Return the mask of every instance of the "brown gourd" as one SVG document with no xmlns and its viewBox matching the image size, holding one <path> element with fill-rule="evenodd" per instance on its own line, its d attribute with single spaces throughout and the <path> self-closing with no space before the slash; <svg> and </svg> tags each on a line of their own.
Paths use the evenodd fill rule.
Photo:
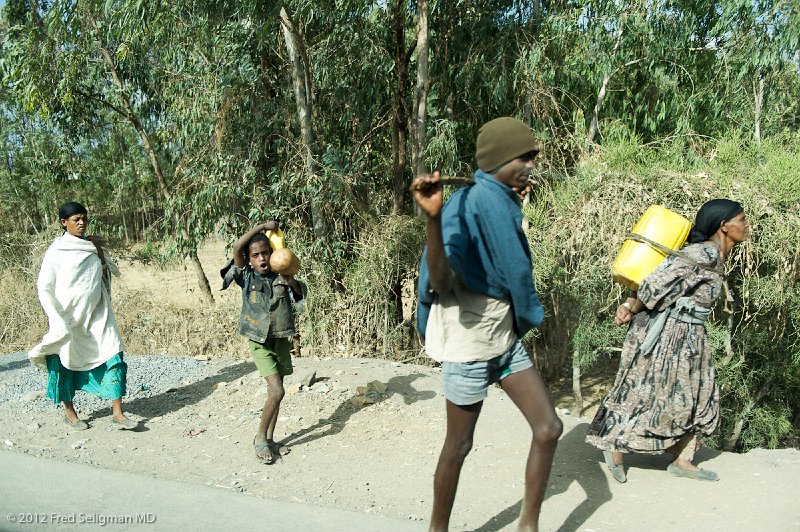
<svg viewBox="0 0 800 532">
<path fill-rule="evenodd" d="M 270 256 L 270 269 L 273 271 L 282 275 L 294 275 L 300 270 L 300 262 L 297 256 L 287 248 L 280 248 L 273 251 Z"/>
</svg>

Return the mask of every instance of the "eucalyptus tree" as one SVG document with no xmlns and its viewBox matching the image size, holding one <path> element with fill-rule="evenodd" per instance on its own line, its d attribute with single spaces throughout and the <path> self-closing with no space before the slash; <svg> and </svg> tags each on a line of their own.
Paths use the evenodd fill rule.
<svg viewBox="0 0 800 532">
<path fill-rule="evenodd" d="M 429 5 L 427 0 L 418 0 L 417 21 L 417 40 L 416 44 L 417 58 L 417 73 L 416 86 L 414 94 L 413 119 L 412 169 L 414 174 L 420 174 L 427 170 L 423 161 L 423 157 L 427 148 L 427 100 L 430 87 L 429 68 Z"/>
<path fill-rule="evenodd" d="M 529 31 L 535 3 L 510 0 L 484 0 L 474 1 L 459 0 L 451 2 L 430 2 L 429 37 L 430 50 L 428 118 L 430 122 L 430 140 L 428 156 L 433 164 L 454 172 L 462 172 L 473 166 L 474 141 L 479 126 L 498 115 L 518 114 L 522 107 L 519 103 L 515 67 L 522 48 L 520 36 Z"/>
<path fill-rule="evenodd" d="M 669 6 L 650 2 L 620 2 L 616 0 L 589 0 L 570 3 L 553 2 L 547 5 L 538 32 L 538 39 L 533 45 L 536 60 L 528 69 L 539 67 L 552 96 L 558 101 L 557 111 L 568 120 L 575 120 L 573 131 L 585 131 L 584 136 L 588 142 L 595 142 L 602 132 L 601 123 L 603 119 L 618 120 L 647 139 L 704 124 L 703 120 L 697 118 L 698 102 L 705 97 L 704 90 L 711 75 L 708 61 L 704 64 L 697 62 L 708 58 L 694 51 L 705 47 L 714 17 L 700 14 L 709 6 L 700 2 L 675 3 Z"/>
<path fill-rule="evenodd" d="M 210 197 L 201 205 L 194 201 L 195 181 L 216 164 L 213 150 L 208 149 L 213 140 L 215 112 L 219 106 L 217 68 L 208 58 L 219 59 L 202 46 L 210 44 L 199 16 L 186 6 L 129 2 L 54 2 L 41 5 L 12 0 L 5 5 L 5 13 L 9 23 L 9 36 L 4 45 L 11 60 L 6 72 L 21 108 L 69 132 L 71 139 L 98 142 L 121 120 L 137 134 L 137 146 L 147 157 L 165 215 L 165 226 L 174 236 L 172 252 L 188 255 L 196 270 L 202 293 L 207 301 L 213 301 L 206 277 L 196 254 L 197 245 L 206 236 L 209 225 L 214 223 L 214 207 L 224 205 Z"/>
<path fill-rule="evenodd" d="M 778 132 L 787 124 L 796 123 L 798 112 L 795 98 L 800 74 L 800 9 L 797 2 L 782 0 L 755 1 L 733 0 L 721 0 L 718 5 L 721 13 L 718 22 L 713 29 L 716 42 L 714 47 L 719 59 L 720 69 L 728 89 L 728 99 L 732 104 L 726 114 L 728 119 L 743 129 L 751 131 L 755 141 L 760 143 L 765 125 L 771 126 L 772 132 Z"/>
</svg>

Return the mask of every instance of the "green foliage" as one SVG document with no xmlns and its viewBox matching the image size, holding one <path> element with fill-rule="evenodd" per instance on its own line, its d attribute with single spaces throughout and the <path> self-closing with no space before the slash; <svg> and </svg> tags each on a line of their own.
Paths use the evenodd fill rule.
<svg viewBox="0 0 800 532">
<path fill-rule="evenodd" d="M 530 235 L 537 284 L 549 314 L 534 342 L 537 352 L 547 353 L 545 374 L 560 375 L 572 361 L 572 352 L 577 350 L 581 369 L 591 366 L 598 354 L 620 344 L 624 329 L 611 326 L 612 314 L 624 291 L 610 281 L 610 266 L 626 234 L 649 205 L 659 203 L 691 219 L 699 206 L 711 197 L 731 197 L 742 202 L 752 227 L 752 239 L 736 247 L 728 261 L 728 281 L 736 297 L 732 316 L 719 306 L 707 326 L 718 369 L 723 415 L 717 443 L 722 445 L 742 426 L 737 448 L 746 450 L 758 445 L 773 446 L 791 434 L 791 420 L 800 405 L 800 291 L 798 285 L 800 217 L 795 212 L 800 199 L 796 176 L 790 169 L 800 164 L 797 136 L 780 136 L 757 145 L 734 133 L 714 143 L 700 142 L 689 166 L 679 161 L 674 154 L 688 149 L 686 142 L 661 142 L 656 148 L 643 145 L 621 130 L 606 140 L 598 156 L 583 160 L 569 180 L 554 182 L 538 190 L 525 214 L 531 224 Z"/>
<path fill-rule="evenodd" d="M 572 343 L 573 350 L 578 352 L 578 364 L 582 372 L 588 368 L 594 365 L 599 355 L 610 352 L 612 347 L 621 345 L 625 330 L 616 326 L 604 316 L 596 316 L 579 319 L 577 325 L 573 332 Z"/>
<path fill-rule="evenodd" d="M 413 305 L 413 277 L 424 238 L 419 219 L 391 217 L 394 177 L 393 145 L 399 137 L 398 106 L 411 110 L 416 60 L 416 3 L 337 1 L 269 3 L 248 1 L 144 2 L 138 0 L 41 2 L 37 11 L 25 0 L 6 0 L 0 18 L 0 231 L 50 235 L 60 202 L 77 199 L 88 206 L 95 230 L 118 242 L 148 242 L 135 252 L 140 260 L 160 262 L 193 253 L 211 234 L 233 239 L 264 219 L 279 218 L 315 289 L 309 304 L 315 319 L 303 318 L 310 342 L 384 354 L 417 350 L 403 323 Z M 729 263 L 738 306 L 733 321 L 733 357 L 727 356 L 728 320 L 720 314 L 709 326 L 720 359 L 735 365 L 721 371 L 729 405 L 722 429 L 730 433 L 738 415 L 765 384 L 771 389 L 747 416 L 755 420 L 798 408 L 797 387 L 788 386 L 799 362 L 797 252 L 800 145 L 800 72 L 797 55 L 800 21 L 796 2 L 727 0 L 714 2 L 628 3 L 600 0 L 533 3 L 514 0 L 460 0 L 430 3 L 430 56 L 426 166 L 453 175 L 468 176 L 474 167 L 474 143 L 480 124 L 499 115 L 514 115 L 528 121 L 544 147 L 537 175 L 544 183 L 525 208 L 537 282 L 549 317 L 532 342 L 545 375 L 559 375 L 577 349 L 582 368 L 620 341 L 620 329 L 609 326 L 606 316 L 623 292 L 608 280 L 609 267 L 625 234 L 648 204 L 660 203 L 690 218 L 699 204 L 713 195 L 741 198 L 752 218 L 754 240 L 738 249 Z M 313 146 L 303 145 L 288 59 L 278 14 L 282 6 L 293 14 L 307 53 Z M 408 101 L 395 101 L 399 68 L 408 68 Z M 754 440 L 747 422 L 740 441 L 744 449 Z M 405 24 L 405 34 L 393 36 L 398 15 Z M 597 135 L 586 143 L 597 107 Z M 320 221 L 327 231 L 322 239 L 311 230 Z M 16 261 L 16 246 L 2 248 Z M 396 61 L 395 41 L 405 47 Z M 313 172 L 306 165 L 306 153 L 314 159 Z M 410 158 L 409 140 L 400 152 Z"/>
<path fill-rule="evenodd" d="M 470 174 L 469 167 L 463 164 L 457 157 L 458 151 L 457 125 L 454 121 L 446 119 L 436 120 L 433 126 L 433 135 L 429 139 L 427 147 L 426 159 L 430 168 L 439 170 L 443 175 L 457 175 Z"/>
<path fill-rule="evenodd" d="M 351 255 L 339 265 L 345 269 L 341 277 L 341 283 L 326 287 L 325 281 L 330 279 L 323 269 L 327 266 L 314 261 L 306 263 L 304 276 L 315 280 L 314 289 L 309 297 L 307 314 L 315 317 L 304 322 L 306 332 L 303 338 L 315 345 L 323 345 L 343 355 L 380 355 L 386 357 L 395 357 L 414 352 L 418 349 L 410 324 L 415 276 L 424 243 L 424 227 L 420 219 L 404 216 L 384 216 L 374 222 L 372 231 L 362 233 L 354 243 Z M 399 309 L 407 322 L 395 320 Z M 389 295 L 404 296 L 403 300 Z M 407 306 L 398 308 L 405 300 Z"/>
<path fill-rule="evenodd" d="M 145 242 L 144 245 L 134 247 L 130 255 L 130 259 L 140 262 L 145 265 L 149 265 L 153 264 L 163 269 L 176 261 L 170 260 L 170 256 L 164 253 L 164 250 L 161 249 L 158 244 L 151 242 Z"/>
<path fill-rule="evenodd" d="M 784 405 L 765 405 L 754 408 L 747 420 L 747 427 L 742 433 L 740 444 L 742 449 L 752 449 L 760 447 L 767 448 L 776 448 L 785 437 L 792 433 L 793 427 L 790 421 L 792 412 Z"/>
</svg>

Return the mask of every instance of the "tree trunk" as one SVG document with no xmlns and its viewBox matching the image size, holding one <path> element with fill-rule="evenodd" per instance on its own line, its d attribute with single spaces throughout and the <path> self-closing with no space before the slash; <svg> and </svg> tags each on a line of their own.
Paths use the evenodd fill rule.
<svg viewBox="0 0 800 532">
<path fill-rule="evenodd" d="M 405 176 L 407 163 L 406 146 L 408 135 L 408 114 L 406 106 L 408 78 L 408 59 L 405 48 L 405 0 L 395 0 L 394 9 L 392 15 L 392 34 L 394 42 L 396 82 L 393 98 L 393 120 L 392 141 L 393 163 L 393 193 L 392 214 L 399 214 L 403 212 L 406 195 L 406 180 Z"/>
<path fill-rule="evenodd" d="M 158 183 L 162 196 L 167 200 L 171 200 L 171 193 L 168 186 L 155 150 L 147 132 L 138 118 L 133 111 L 128 94 L 124 90 L 123 85 L 111 53 L 103 44 L 98 42 L 98 46 L 115 85 L 120 92 L 123 105 L 124 114 L 141 139 L 144 149 L 147 154 Z"/>
<path fill-rule="evenodd" d="M 574 350 L 572 360 L 572 387 L 578 410 L 578 416 L 582 415 L 584 404 L 581 390 L 580 379 L 581 375 L 578 350 Z"/>
<path fill-rule="evenodd" d="M 524 111 L 525 115 L 524 118 L 524 122 L 530 127 L 532 119 L 531 118 L 531 107 L 529 103 L 532 97 L 529 92 L 526 98 L 526 102 Z M 530 203 L 531 192 L 523 197 L 522 201 L 522 205 L 523 211 L 527 208 Z M 530 223 L 529 219 L 525 216 L 523 216 L 522 223 L 522 228 L 526 233 L 530 228 Z"/>
<path fill-rule="evenodd" d="M 605 74 L 596 100 L 591 121 L 586 136 L 586 142 L 587 146 L 592 144 L 598 131 L 599 114 L 602 106 L 607 94 L 607 87 L 612 74 L 611 68 L 609 66 L 609 72 Z M 610 54 L 609 53 L 612 62 L 621 45 L 624 26 L 621 23 L 617 36 L 617 40 Z"/>
<path fill-rule="evenodd" d="M 723 448 L 724 451 L 732 451 L 736 446 L 738 442 L 745 423 L 748 416 L 752 410 L 768 393 L 771 386 L 772 380 L 768 379 L 759 389 L 742 411 L 739 416 L 734 426 L 733 432 L 730 438 L 724 443 Z"/>
<path fill-rule="evenodd" d="M 158 183 L 160 191 L 165 200 L 169 201 L 172 195 L 168 186 L 154 147 L 147 132 L 139 119 L 134 112 L 130 102 L 130 97 L 125 91 L 117 68 L 112 55 L 100 39 L 99 31 L 94 20 L 89 20 L 97 36 L 98 46 L 106 66 L 112 77 L 114 84 L 120 92 L 120 98 L 123 104 L 124 115 L 138 134 L 142 142 L 143 148 L 147 154 Z M 214 304 L 214 298 L 206 275 L 201 264 L 196 256 L 196 246 L 192 244 L 189 256 L 195 268 L 202 297 L 209 304 Z M 185 231 L 185 226 L 181 230 Z"/>
<path fill-rule="evenodd" d="M 592 118 L 586 137 L 586 144 L 591 145 L 594 141 L 594 139 L 599 130 L 599 115 L 602 106 L 607 95 L 607 90 L 608 84 L 612 76 L 619 71 L 627 67 L 642 61 L 642 58 L 626 62 L 604 76 L 594 108 Z"/>
<path fill-rule="evenodd" d="M 443 15 L 444 19 L 444 29 L 437 37 L 438 50 L 437 54 L 443 65 L 451 65 L 451 49 L 455 46 L 453 45 L 454 35 L 454 27 L 457 21 L 460 11 L 456 9 L 453 2 L 446 2 L 444 7 L 439 7 L 439 12 L 444 11 Z M 455 120 L 455 107 L 456 103 L 455 85 L 452 81 L 453 73 L 449 71 L 442 80 L 439 85 L 444 92 L 443 97 L 445 108 L 445 115 L 447 119 L 451 121 Z"/>
<path fill-rule="evenodd" d="M 641 61 L 641 59 L 635 59 L 625 63 L 612 70 L 610 65 L 608 74 L 605 74 L 596 100 L 591 121 L 587 132 L 585 141 L 587 146 L 593 143 L 599 129 L 599 114 L 607 94 L 608 83 L 613 75 L 618 71 Z M 624 29 L 624 25 L 621 24 L 617 34 L 617 40 L 610 54 L 611 62 L 612 64 L 621 46 Z"/>
<path fill-rule="evenodd" d="M 280 11 L 280 20 L 286 48 L 292 68 L 292 79 L 296 102 L 298 122 L 300 127 L 304 158 L 304 168 L 307 178 L 311 179 L 315 175 L 317 167 L 314 155 L 313 107 L 310 63 L 302 35 L 284 5 Z M 319 207 L 319 199 L 317 194 L 309 200 L 314 235 L 317 240 L 324 240 L 327 233 L 326 225 Z"/>
<path fill-rule="evenodd" d="M 761 140 L 761 118 L 763 111 L 764 89 L 764 77 L 759 77 L 757 85 L 754 84 L 754 101 L 755 105 L 754 114 L 754 140 L 756 144 L 760 144 Z"/>
<path fill-rule="evenodd" d="M 429 54 L 428 31 L 428 0 L 418 0 L 418 14 L 417 55 L 417 80 L 414 105 L 415 122 L 414 133 L 414 151 L 412 157 L 412 165 L 414 174 L 421 174 L 427 172 L 424 157 L 427 146 L 426 120 L 427 116 L 427 97 L 430 85 L 428 60 Z"/>
<path fill-rule="evenodd" d="M 532 19 L 537 25 L 541 23 L 540 22 L 542 17 L 542 4 L 541 0 L 532 0 L 531 4 L 532 8 Z"/>
<path fill-rule="evenodd" d="M 214 301 L 209 282 L 204 272 L 203 267 L 199 259 L 195 250 L 189 252 L 189 258 L 196 272 L 201 291 L 200 292 L 206 303 L 213 305 Z"/>
<path fill-rule="evenodd" d="M 610 74 L 606 74 L 603 79 L 595 104 L 592 117 L 589 128 L 587 132 L 586 139 L 586 144 L 592 144 L 598 131 L 599 114 L 603 103 L 606 97 L 608 83 L 610 79 Z"/>
</svg>

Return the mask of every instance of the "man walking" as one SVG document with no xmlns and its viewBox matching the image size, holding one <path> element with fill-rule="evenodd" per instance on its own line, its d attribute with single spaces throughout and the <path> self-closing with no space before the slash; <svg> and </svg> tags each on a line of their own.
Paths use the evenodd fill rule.
<svg viewBox="0 0 800 532">
<path fill-rule="evenodd" d="M 438 172 L 416 176 L 411 186 L 414 198 L 426 216 L 427 245 L 420 268 L 419 285 L 418 330 L 424 338 L 427 354 L 442 364 L 443 387 L 446 399 L 447 433 L 435 473 L 433 506 L 430 531 L 447 530 L 462 466 L 472 446 L 474 430 L 489 386 L 497 381 L 526 418 L 532 430 L 532 441 L 525 471 L 525 492 L 519 520 L 519 530 L 538 530 L 538 518 L 562 425 L 556 414 L 546 387 L 519 338 L 542 321 L 544 314 L 533 283 L 531 256 L 523 229 L 519 195 L 528 185 L 533 162 L 539 150 L 527 125 L 513 118 L 501 117 L 486 123 L 479 131 L 476 148 L 477 169 L 473 185 L 457 190 L 443 207 L 441 178 Z"/>
</svg>

